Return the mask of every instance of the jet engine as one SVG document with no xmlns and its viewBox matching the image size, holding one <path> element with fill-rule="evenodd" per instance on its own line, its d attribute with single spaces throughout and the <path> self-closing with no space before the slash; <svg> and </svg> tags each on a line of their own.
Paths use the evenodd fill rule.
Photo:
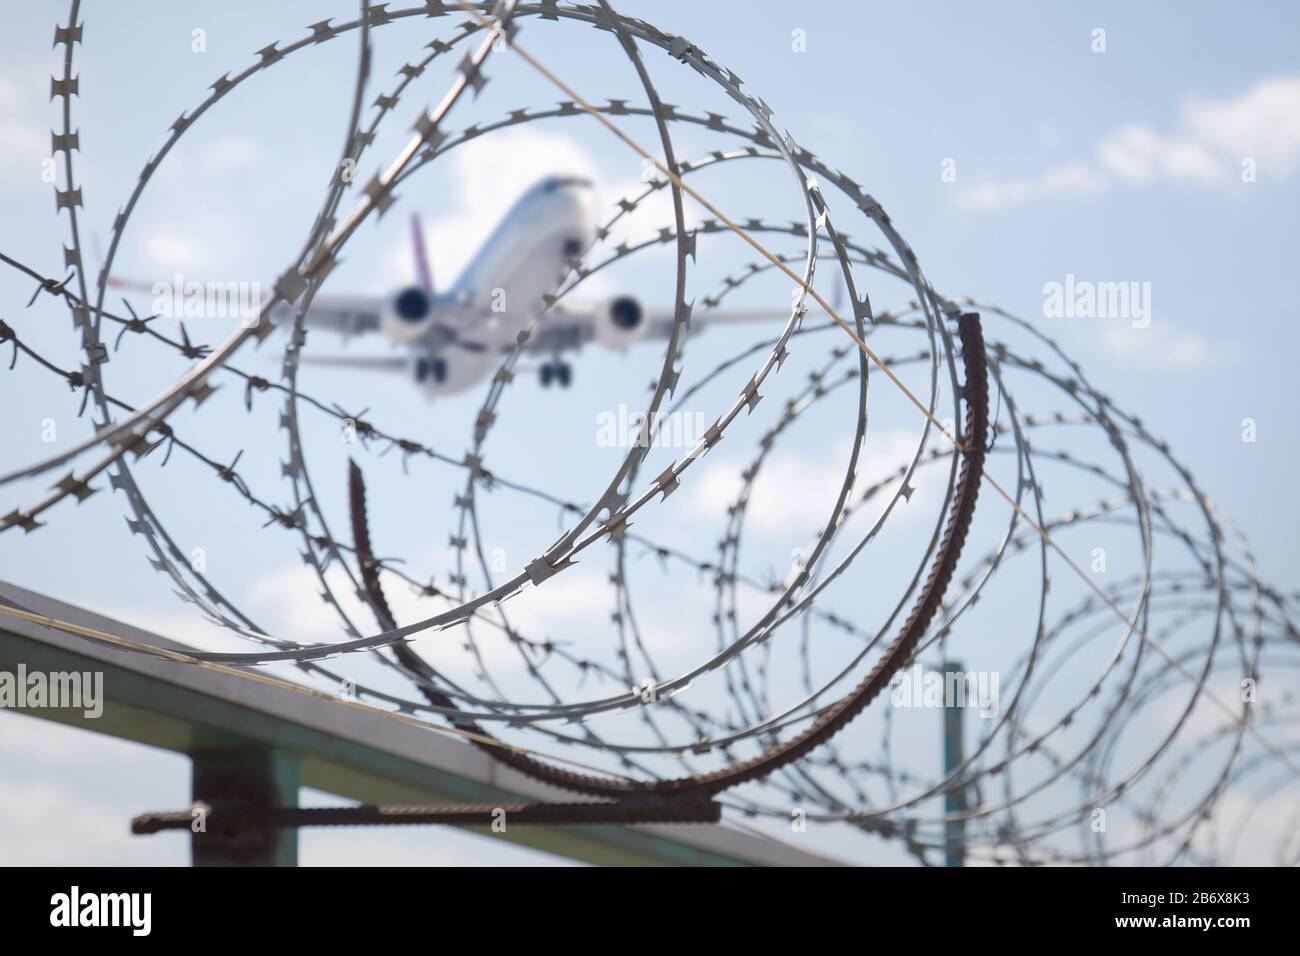
<svg viewBox="0 0 1300 956">
<path fill-rule="evenodd" d="M 389 341 L 398 344 L 410 344 L 421 338 L 432 325 L 434 314 L 432 297 L 418 286 L 409 286 L 394 294 L 386 304 L 381 320 L 382 332 Z"/>
<path fill-rule="evenodd" d="M 606 348 L 622 350 L 633 344 L 646 333 L 645 311 L 636 299 L 629 296 L 620 296 L 611 300 L 606 307 L 598 313 L 595 322 L 595 333 L 597 341 Z"/>
</svg>

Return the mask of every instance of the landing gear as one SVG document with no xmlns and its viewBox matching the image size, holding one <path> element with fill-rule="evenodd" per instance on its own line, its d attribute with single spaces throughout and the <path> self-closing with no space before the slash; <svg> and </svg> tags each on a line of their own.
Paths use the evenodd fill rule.
<svg viewBox="0 0 1300 956">
<path fill-rule="evenodd" d="M 445 360 L 439 357 L 429 359 L 422 356 L 416 359 L 414 369 L 415 378 L 418 383 L 423 383 L 431 376 L 435 382 L 440 384 L 445 381 L 447 374 L 447 366 Z"/>
<path fill-rule="evenodd" d="M 572 370 L 569 363 L 556 359 L 556 360 L 542 364 L 540 368 L 540 382 L 543 387 L 548 387 L 555 381 L 561 388 L 567 388 L 572 382 Z"/>
</svg>

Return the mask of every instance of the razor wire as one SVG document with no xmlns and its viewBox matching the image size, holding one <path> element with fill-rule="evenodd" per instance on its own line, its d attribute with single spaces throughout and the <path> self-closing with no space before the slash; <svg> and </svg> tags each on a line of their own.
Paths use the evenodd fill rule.
<svg viewBox="0 0 1300 956">
<path fill-rule="evenodd" d="M 11 255 L 3 258 L 68 307 L 80 343 L 79 368 L 67 368 L 25 343 L 12 325 L 0 323 L 0 342 L 66 381 L 94 410 L 95 434 L 72 449 L 9 471 L 0 486 L 73 466 L 44 499 L 0 517 L 0 530 L 36 531 L 58 503 L 88 499 L 101 475 L 127 499 L 130 531 L 144 539 L 151 565 L 210 620 L 261 647 L 249 653 L 194 653 L 195 660 L 247 664 L 283 661 L 375 704 L 457 726 L 485 724 L 611 757 L 638 781 L 701 773 L 699 759 L 753 759 L 817 721 L 864 671 L 915 599 L 944 538 L 964 456 L 932 433 L 946 401 L 959 445 L 965 440 L 958 315 L 969 306 L 1019 341 L 1001 341 L 986 327 L 989 375 L 1000 406 L 987 454 L 1013 463 L 1015 502 L 1054 538 L 1083 527 L 1120 527 L 1136 535 L 1139 573 L 1105 592 L 1198 678 L 1191 687 L 1127 639 L 1075 701 L 1050 709 L 1048 684 L 1115 629 L 1109 604 L 1091 595 L 1071 609 L 1052 608 L 1048 548 L 1014 511 L 983 534 L 909 660 L 938 654 L 1018 556 L 1037 563 L 1038 583 L 1010 702 L 958 766 L 939 777 L 919 777 L 891 759 L 892 712 L 884 709 L 880 756 L 864 758 L 842 736 L 719 799 L 732 813 L 786 819 L 800 806 L 810 820 L 846 824 L 899 843 L 922 862 L 951 846 L 945 828 L 960 822 L 967 856 L 997 862 L 1103 862 L 1145 854 L 1158 863 L 1213 859 L 1194 848 L 1222 794 L 1279 766 L 1246 751 L 1250 723 L 1294 730 L 1293 694 L 1188 742 L 1190 716 L 1216 673 L 1256 678 L 1265 664 L 1286 671 L 1297 648 L 1291 597 L 1260 583 L 1246 544 L 1163 442 L 1089 383 L 1079 365 L 1037 327 L 990 306 L 942 297 L 924 278 L 914 253 L 874 197 L 774 127 L 770 107 L 691 43 L 607 8 L 542 3 L 365 5 L 355 21 L 312 23 L 305 38 L 265 45 L 244 71 L 219 77 L 207 98 L 176 120 L 113 221 L 109 250 L 92 289 L 84 271 L 76 167 L 74 46 L 84 40 L 79 0 L 71 0 L 66 24 L 55 27 L 64 67 L 50 89 L 62 112 L 52 149 L 63 154 L 64 189 L 56 188 L 56 212 L 68 211 L 67 279 L 56 281 Z M 738 161 L 776 161 L 791 173 L 806 219 L 783 224 L 760 217 L 737 219 L 749 234 L 799 241 L 803 248 L 778 257 L 802 277 L 783 328 L 681 387 L 695 304 L 686 294 L 687 270 L 702 257 L 698 239 L 730 234 L 716 218 L 687 227 L 677 179 L 656 178 L 618 203 L 486 385 L 469 448 L 459 457 L 402 436 L 297 387 L 309 307 L 359 223 L 396 203 L 396 188 L 461 146 L 505 129 L 587 115 L 571 100 L 450 131 L 448 116 L 487 83 L 487 60 L 522 27 L 586 25 L 616 38 L 644 86 L 645 107 L 614 99 L 595 107 L 602 115 L 653 120 L 668 167 L 680 178 Z M 458 63 L 451 91 L 414 121 L 414 135 L 393 163 L 366 183 L 350 215 L 338 217 L 352 181 L 334 174 L 299 255 L 280 275 L 257 323 L 213 347 L 163 335 L 126 303 L 128 317 L 105 309 L 113 263 L 140 197 L 175 145 L 227 94 L 297 53 L 356 31 L 360 50 L 341 157 L 356 164 L 434 61 L 478 41 Z M 674 316 L 639 435 L 612 477 L 564 495 L 486 468 L 489 440 L 505 413 L 520 361 L 545 336 L 547 316 L 594 275 L 662 247 L 675 252 Z M 911 353 L 886 354 L 885 368 L 921 367 L 928 415 L 903 465 L 859 491 L 856 472 L 869 446 L 867 355 L 837 343 L 797 386 L 760 438 L 711 559 L 630 530 L 633 517 L 668 498 L 741 416 L 753 414 L 795 347 L 838 333 L 835 325 L 806 325 L 806 294 L 823 260 L 848 294 L 859 338 L 923 337 Z M 190 563 L 136 481 L 133 467 L 163 444 L 201 462 L 276 528 L 292 532 L 347 640 L 319 646 L 267 632 Z M 445 589 L 338 539 L 321 506 L 298 417 L 302 407 L 354 424 L 363 443 L 464 472 L 449 536 L 457 562 Z M 755 490 L 783 437 L 846 391 L 856 393 L 846 469 L 823 524 L 787 580 L 746 572 L 743 546 Z M 290 504 L 276 507 L 243 476 L 166 421 L 188 400 L 199 410 L 212 395 L 217 374 L 240 378 L 249 412 L 256 393 L 280 395 Z M 519 632 L 505 602 L 552 579 L 601 541 L 613 549 L 611 664 Z M 670 673 L 658 664 L 639 625 L 632 549 L 712 579 L 714 648 L 686 672 Z M 914 572 L 878 621 L 865 626 L 834 606 L 834 589 L 933 471 L 943 491 Z M 484 558 L 482 495 L 498 486 L 555 509 L 567 524 L 559 539 L 502 581 Z M 751 375 L 692 452 L 647 482 L 640 476 L 657 424 L 739 368 Z M 197 364 L 161 394 L 130 404 L 107 390 L 105 322 L 119 330 L 115 343 L 152 341 Z M 360 116 L 370 78 L 370 32 L 398 22 L 418 30 L 463 8 L 479 11 L 404 65 L 363 128 Z M 658 49 L 714 84 L 749 117 L 751 127 L 661 102 L 639 48 Z M 366 560 L 379 575 L 447 606 L 416 622 L 387 626 L 363 580 Z M 482 689 L 463 686 L 416 654 L 413 637 L 460 628 Z M 511 699 L 480 649 L 479 627 L 504 636 L 544 701 Z M 238 349 L 269 338 L 277 305 L 293 306 L 278 383 L 233 365 Z M 1111 488 L 1111 498 L 1053 513 L 1045 506 L 1045 468 L 1076 472 Z M 422 696 L 410 698 L 354 681 L 320 661 L 359 652 L 402 676 Z M 641 242 L 610 243 L 614 228 L 667 188 L 676 220 Z M 823 184 L 829 184 L 884 237 L 885 250 L 853 242 L 832 223 Z M 778 703 L 771 673 L 773 640 L 797 640 L 801 694 Z M 1139 758 L 1127 753 L 1133 715 L 1172 698 L 1177 711 Z M 1143 827 L 1136 837 L 1109 839 L 1086 825 L 1099 804 L 1126 806 Z M 700 157 L 676 160 L 671 132 L 680 123 L 733 141 Z M 1067 428 L 1099 432 L 1116 460 L 1106 464 L 1066 447 L 1043 446 Z M 631 690 L 580 699 L 556 689 L 557 667 Z M 1160 812 L 1192 766 L 1217 766 L 1187 807 Z M 756 261 L 701 301 L 700 320 L 736 290 L 773 269 Z M 1051 391 L 1064 410 L 1022 412 L 1013 380 Z M 328 572 L 336 567 L 381 629 L 353 619 Z M 595 729 L 598 717 L 639 716 L 652 741 Z M 852 644 L 828 675 L 817 647 L 831 631 Z M 1140 456 L 1157 459 L 1178 478 L 1170 489 L 1148 487 Z M 726 705 L 688 703 L 694 683 L 716 676 Z M 1177 548 L 1196 571 L 1160 569 L 1156 540 Z M 1077 786 L 1079 801 L 1043 811 L 1041 796 Z M 956 813 L 936 810 L 936 800 L 958 791 L 975 803 Z M 904 284 L 889 313 L 872 308 L 888 281 Z M 849 535 L 850 518 L 869 505 L 880 509 L 873 523 Z M 754 625 L 738 624 L 754 599 L 768 602 Z M 1207 618 L 1209 634 L 1190 646 L 1178 642 Z M 1278 862 L 1296 861 L 1295 823 Z M 1163 772 L 1155 798 L 1130 795 Z M 1093 731 L 1072 739 L 1086 719 Z"/>
</svg>

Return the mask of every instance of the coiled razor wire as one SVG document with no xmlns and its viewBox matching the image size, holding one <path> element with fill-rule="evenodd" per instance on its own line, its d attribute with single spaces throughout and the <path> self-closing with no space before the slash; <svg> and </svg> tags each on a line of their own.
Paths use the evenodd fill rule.
<svg viewBox="0 0 1300 956">
<path fill-rule="evenodd" d="M 1164 442 L 1094 387 L 1063 349 L 1036 327 L 995 307 L 941 296 L 922 275 L 916 256 L 873 196 L 776 128 L 769 106 L 692 43 L 600 5 L 427 3 L 398 9 L 362 3 L 355 21 L 313 23 L 303 38 L 267 43 L 244 70 L 217 78 L 207 97 L 173 123 L 113 221 L 107 254 L 93 283 L 86 278 L 76 182 L 75 47 L 84 40 L 79 0 L 54 35 L 64 57 L 50 88 L 61 114 L 51 144 L 63 163 L 55 210 L 68 213 L 61 281 L 16 255 L 2 258 L 68 307 L 81 352 L 74 368 L 41 353 L 1 321 L 0 343 L 63 379 L 92 411 L 95 433 L 67 450 L 0 475 L 2 486 L 69 468 L 44 498 L 0 516 L 0 530 L 35 532 L 63 501 L 88 499 L 102 477 L 127 500 L 129 530 L 143 539 L 151 566 L 207 618 L 258 647 L 243 653 L 193 652 L 195 663 L 286 663 L 367 703 L 465 733 L 507 763 L 565 788 L 609 799 L 651 795 L 717 798 L 729 814 L 845 825 L 897 844 L 927 865 L 952 850 L 956 826 L 965 859 L 998 863 L 1215 862 L 1231 860 L 1248 820 L 1224 834 L 1215 813 L 1225 795 L 1294 793 L 1294 742 L 1261 754 L 1251 732 L 1276 742 L 1295 739 L 1296 695 L 1274 691 L 1206 729 L 1190 718 L 1204 698 L 1231 696 L 1242 681 L 1294 686 L 1296 598 L 1261 583 L 1245 542 Z M 434 449 L 298 387 L 308 311 L 358 225 L 391 209 L 407 180 L 461 146 L 507 129 L 593 115 L 651 120 L 665 170 L 616 204 L 486 385 L 467 450 Z M 400 155 L 358 189 L 336 172 L 297 256 L 281 273 L 255 324 L 212 346 L 165 335 L 134 311 L 106 308 L 114 263 L 140 199 L 175 146 L 224 98 L 297 53 L 355 32 L 359 50 L 338 168 L 356 165 L 438 58 L 460 54 L 452 86 L 434 107 L 420 110 Z M 668 247 L 675 261 L 673 317 L 638 437 L 611 476 L 580 476 L 577 496 L 516 479 L 484 465 L 524 355 L 549 348 L 547 315 L 597 274 Z M 345 638 L 326 645 L 263 629 L 202 571 L 195 569 L 136 481 L 135 464 L 161 447 L 191 457 L 277 528 L 292 534 Z M 989 628 L 976 606 L 1006 580 L 1021 619 L 999 622 L 1018 649 L 999 714 L 980 723 L 974 749 L 943 774 L 919 775 L 897 753 L 896 708 L 880 705 L 876 753 L 863 733 L 834 734 L 913 661 L 946 662 L 951 637 Z M 361 467 L 350 475 L 351 542 L 326 520 L 323 482 L 309 470 L 303 412 L 350 423 L 365 450 L 461 471 L 449 532 L 455 566 L 445 586 L 374 554 Z M 646 99 L 531 106 L 454 130 L 450 121 L 488 82 L 487 63 L 542 24 L 591 27 L 619 41 Z M 764 575 L 744 552 L 757 489 L 781 441 L 850 393 L 854 415 L 833 417 L 847 464 L 822 524 L 788 576 Z M 794 246 L 724 277 L 714 295 L 688 299 L 688 273 L 702 268 L 700 238 L 731 235 L 733 226 L 714 217 L 687 226 L 683 183 L 698 173 L 749 161 L 777 161 L 792 175 L 803 221 L 730 217 L 750 238 Z M 925 418 L 901 466 L 864 485 L 858 473 L 871 460 L 868 352 L 845 343 L 839 324 L 806 321 L 817 265 L 826 262 L 850 303 L 855 336 L 880 345 L 885 370 L 919 369 Z M 168 422 L 187 401 L 201 408 L 225 377 L 239 380 L 250 413 L 257 394 L 279 395 L 289 505 L 279 506 L 244 473 Z M 711 558 L 632 529 L 634 516 L 664 508 L 697 462 L 751 414 L 768 415 Z M 507 600 L 546 584 L 602 542 L 611 549 L 609 643 L 613 660 L 520 632 Z M 782 329 L 684 382 L 690 327 L 750 282 L 777 270 L 800 280 Z M 666 574 L 692 574 L 712 585 L 713 612 L 693 633 L 698 663 L 679 673 L 662 665 L 645 634 L 635 587 L 649 555 Z M 942 490 L 929 533 L 912 533 L 920 554 L 900 591 L 861 616 L 838 609 L 836 585 L 863 574 L 877 541 L 923 483 Z M 1088 529 L 1127 534 L 1131 575 L 1071 605 L 1051 601 L 1050 548 L 1040 529 L 1057 542 Z M 557 510 L 564 530 L 550 546 L 507 576 L 493 571 L 483 534 L 485 493 L 500 488 L 528 507 Z M 194 364 L 149 402 L 130 404 L 108 388 L 109 339 L 159 344 Z M 746 373 L 749 379 L 689 453 L 650 479 L 642 474 L 659 427 L 708 391 Z M 660 51 L 713 83 L 746 117 L 746 124 L 662 102 L 641 50 Z M 371 76 L 371 32 L 394 24 L 428 42 L 362 119 Z M 282 302 L 293 306 L 278 382 L 240 368 L 236 353 L 269 337 Z M 474 682 L 458 681 L 420 655 L 416 641 L 453 628 L 473 666 Z M 360 653 L 402 677 L 415 696 L 361 683 L 321 662 Z M 674 218 L 645 240 L 614 242 L 615 229 L 666 190 Z M 854 241 L 832 223 L 828 186 L 884 237 L 884 249 Z M 971 524 L 985 459 L 1013 477 L 1005 523 L 992 498 Z M 1045 475 L 1068 475 L 1104 490 L 1095 503 L 1048 507 Z M 536 695 L 511 694 L 483 642 L 506 640 Z M 619 773 L 575 774 L 529 748 L 569 747 Z M 423 620 L 398 622 L 384 588 L 411 588 L 429 608 Z M 723 144 L 699 157 L 679 157 L 671 132 L 684 124 Z M 1274 863 L 1300 860 L 1295 813 L 1276 844 Z M 825 356 L 798 379 L 782 366 L 794 353 Z M 1113 834 L 1094 823 L 1104 808 L 1134 823 Z M 781 384 L 789 390 L 784 404 L 758 403 Z M 588 675 L 603 684 L 599 694 L 578 693 Z M 1116 606 L 1130 615 L 1118 648 Z M 773 675 L 793 665 L 799 690 Z M 866 288 L 898 305 L 875 310 Z M 1149 486 L 1143 474 L 1167 473 L 1168 486 Z M 347 609 L 353 595 L 374 623 Z"/>
</svg>

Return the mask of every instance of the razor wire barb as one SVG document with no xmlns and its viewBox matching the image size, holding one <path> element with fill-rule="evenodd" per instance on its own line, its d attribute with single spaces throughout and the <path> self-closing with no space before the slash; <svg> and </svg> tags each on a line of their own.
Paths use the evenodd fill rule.
<svg viewBox="0 0 1300 956">
<path fill-rule="evenodd" d="M 64 188 L 56 187 L 56 211 L 68 211 L 67 279 L 48 278 L 9 255 L 2 259 L 70 309 L 82 352 L 79 369 L 40 354 L 10 325 L 0 325 L 1 340 L 93 401 L 96 433 L 75 447 L 0 476 L 6 486 L 100 452 L 98 461 L 70 471 L 43 500 L 0 518 L 0 529 L 35 530 L 59 501 L 87 498 L 101 474 L 127 498 L 131 531 L 145 540 L 151 565 L 209 619 L 263 648 L 248 654 L 194 653 L 198 667 L 287 661 L 326 686 L 355 686 L 357 701 L 421 725 L 453 732 L 526 762 L 567 760 L 504 740 L 479 725 L 587 750 L 631 775 L 607 777 L 613 789 L 670 789 L 673 769 L 691 779 L 787 746 L 828 714 L 873 658 L 925 590 L 925 570 L 946 554 L 946 532 L 971 454 L 1007 462 L 1015 474 L 1008 488 L 984 468 L 980 474 L 1012 507 L 1002 531 L 975 524 L 968 556 L 902 664 L 945 651 L 1016 557 L 1037 558 L 1039 580 L 1012 698 L 959 766 L 938 776 L 915 773 L 892 757 L 894 712 L 882 709 L 880 753 L 869 757 L 845 734 L 717 798 L 731 814 L 788 820 L 792 810 L 891 840 L 922 862 L 945 849 L 947 824 L 964 823 L 967 857 L 995 862 L 1099 862 L 1146 853 L 1163 862 L 1206 858 L 1201 838 L 1223 793 L 1280 764 L 1296 770 L 1290 754 L 1260 735 L 1247 705 L 1237 714 L 1209 689 L 1210 678 L 1294 666 L 1293 597 L 1260 583 L 1246 545 L 1165 444 L 1090 384 L 1079 366 L 1036 327 L 987 305 L 974 306 L 986 322 L 988 387 L 998 389 L 999 418 L 987 447 L 972 448 L 962 410 L 970 406 L 968 355 L 956 332 L 965 303 L 941 296 L 924 280 L 916 256 L 871 194 L 775 129 L 769 107 L 691 43 L 607 7 L 543 3 L 366 5 L 352 22 L 320 21 L 300 40 L 265 44 L 246 70 L 217 78 L 208 97 L 176 121 L 113 222 L 112 240 L 92 290 L 84 272 L 73 153 L 81 148 L 72 115 L 74 45 L 83 41 L 79 0 L 71 0 L 66 24 L 55 27 L 64 65 L 51 90 L 62 116 L 52 147 L 63 154 Z M 309 306 L 359 225 L 398 202 L 397 187 L 460 147 L 507 128 L 593 116 L 655 167 L 659 176 L 619 202 L 488 383 L 466 454 L 447 454 L 297 388 Z M 437 59 L 469 44 L 439 105 L 419 112 L 405 147 L 361 188 L 355 207 L 339 221 L 348 181 L 333 175 L 299 256 L 283 271 L 256 323 L 212 347 L 165 336 L 127 304 L 127 317 L 104 309 L 113 263 L 139 199 L 176 143 L 229 93 L 299 52 L 356 31 L 360 52 L 341 157 L 357 163 L 415 83 Z M 648 449 L 636 443 L 601 491 L 577 497 L 542 489 L 483 465 L 522 357 L 544 340 L 547 315 L 593 275 L 665 246 L 676 252 L 675 315 L 643 420 L 647 439 L 668 413 L 748 367 L 749 381 L 694 449 L 633 495 Z M 302 538 L 303 554 L 348 641 L 302 644 L 260 627 L 193 566 L 138 486 L 135 470 L 163 442 L 201 463 L 276 527 Z M 444 586 L 339 539 L 328 524 L 297 420 L 300 406 L 355 425 L 363 445 L 463 470 L 465 483 L 453 503 L 455 568 Z M 788 579 L 744 570 L 743 543 L 755 492 L 782 438 L 847 393 L 855 393 L 847 467 L 828 517 Z M 833 345 L 762 432 L 712 559 L 631 528 L 631 518 L 677 491 L 686 472 L 757 407 L 797 345 L 846 332 L 856 348 Z M 765 273 L 794 281 L 796 296 L 783 329 L 683 384 L 694 305 L 685 294 L 687 266 L 702 259 L 699 239 L 739 236 L 760 259 L 727 277 L 696 318 Z M 241 379 L 249 413 L 255 393 L 281 396 L 291 504 L 277 507 L 227 458 L 206 452 L 166 421 L 188 400 L 201 412 L 218 373 Z M 509 615 L 508 599 L 545 584 L 602 540 L 613 548 L 613 664 L 521 632 Z M 659 663 L 642 629 L 633 548 L 711 581 L 715 650 L 676 677 Z M 587 102 L 515 42 L 522 24 L 583 24 L 616 38 L 642 84 L 647 104 Z M 932 473 L 945 491 L 910 582 L 870 621 L 836 607 L 836 588 Z M 558 510 L 568 529 L 523 569 L 498 582 L 483 556 L 481 494 L 498 486 Z M 804 222 L 727 217 L 685 179 L 740 161 L 776 162 L 792 174 Z M 512 50 L 563 90 L 567 101 L 451 131 L 448 116 L 489 81 L 485 66 L 497 48 Z M 875 368 L 924 414 L 924 427 L 902 464 L 860 489 L 857 472 L 866 446 L 869 371 Z M 196 364 L 147 402 L 129 403 L 106 388 L 104 322 L 119 329 L 115 343 L 152 341 Z M 360 117 L 370 76 L 370 33 L 395 23 L 439 21 L 456 12 L 470 17 L 403 67 L 363 128 Z M 753 126 L 663 103 L 637 48 L 658 49 L 717 85 Z M 1135 533 L 1137 576 L 1105 589 L 1082 570 L 1054 536 L 1106 525 Z M 1114 614 L 1126 630 L 1098 677 L 1068 707 L 1046 707 L 1048 683 L 1113 635 Z M 293 316 L 278 383 L 240 369 L 231 362 L 239 348 L 271 336 L 273 310 L 286 302 Z M 481 689 L 463 685 L 416 653 L 412 637 L 460 627 Z M 1172 699 L 1177 705 L 1163 736 L 1126 767 L 1113 767 L 1134 712 Z M 1040 469 L 1074 472 L 1109 488 L 1111 498 L 1049 514 Z M 507 694 L 482 648 L 479 628 L 504 637 L 545 703 Z M 410 683 L 416 698 L 348 680 L 321 662 L 361 651 Z M 609 242 L 615 227 L 664 190 L 671 192 L 674 222 L 643 242 Z M 450 606 L 413 623 L 384 625 L 382 578 Z M 824 183 L 845 196 L 885 240 L 888 251 L 853 242 L 832 223 Z M 1086 830 L 1089 814 L 1102 802 L 1129 808 L 1142 832 L 1106 840 Z M 1193 781 L 1202 796 L 1179 808 L 1135 791 L 1162 769 L 1159 796 L 1217 757 L 1217 770 Z M 1050 554 L 1083 579 L 1091 593 L 1064 612 L 1051 604 Z M 733 142 L 693 160 L 676 158 L 670 131 L 683 124 Z M 1101 433 L 1118 465 L 1052 442 L 1069 427 Z M 799 695 L 773 678 L 774 641 L 797 638 Z M 558 667 L 580 683 L 588 673 L 631 691 L 582 699 L 560 692 Z M 852 324 L 813 285 L 815 268 L 824 261 L 852 302 Z M 1201 697 L 1228 711 L 1228 723 L 1192 742 L 1190 716 Z M 641 146 L 612 122 L 621 115 L 654 122 L 664 159 Z M 903 282 L 903 303 L 886 313 L 872 308 L 863 279 Z M 1067 410 L 1022 413 L 1014 378 L 1057 397 Z M 1177 480 L 1168 490 L 1147 487 L 1139 456 L 1154 456 Z M 845 658 L 827 673 L 819 648 L 830 632 L 850 643 Z M 1276 729 L 1294 727 L 1294 699 L 1258 708 Z M 1157 539 L 1178 547 L 1193 567 L 1165 569 L 1156 560 Z M 650 740 L 602 726 L 619 713 L 640 717 Z M 925 347 L 891 356 L 869 342 L 915 335 Z M 726 702 L 700 705 L 690 688 L 709 678 Z M 1080 799 L 1043 810 L 1040 795 L 1076 786 Z M 700 203 L 713 217 L 687 227 L 682 197 Z M 956 791 L 968 797 L 964 811 L 936 810 L 935 799 Z M 802 250 L 777 255 L 755 235 L 798 241 Z M 876 521 L 848 537 L 851 517 L 879 505 Z M 807 296 L 830 316 L 826 326 L 805 325 Z M 913 365 L 926 375 L 924 398 L 900 377 Z M 757 597 L 771 603 L 750 627 L 737 623 Z M 1210 631 L 1201 643 L 1165 650 L 1200 626 Z M 1262 745 L 1269 759 L 1248 756 L 1247 742 Z M 611 772 L 586 761 L 567 761 L 586 771 Z M 353 617 L 374 615 L 379 633 Z M 1082 831 L 1078 849 L 1063 837 Z"/>
</svg>

